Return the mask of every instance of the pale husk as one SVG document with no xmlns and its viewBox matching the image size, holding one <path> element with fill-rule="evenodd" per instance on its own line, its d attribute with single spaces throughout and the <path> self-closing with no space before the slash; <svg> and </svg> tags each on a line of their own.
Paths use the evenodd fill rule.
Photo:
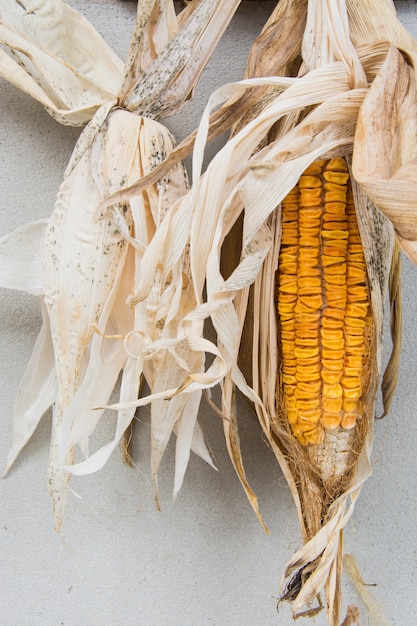
<svg viewBox="0 0 417 626">
<path fill-rule="evenodd" d="M 142 263 L 143 254 L 175 200 L 185 193 L 188 184 L 183 166 L 178 164 L 152 186 L 126 203 L 104 206 L 104 199 L 152 171 L 174 148 L 171 133 L 154 119 L 177 109 L 190 94 L 217 41 L 237 7 L 240 1 L 213 0 L 195 3 L 176 19 L 172 0 L 155 0 L 138 4 L 137 19 L 121 84 L 120 103 L 115 107 L 118 96 L 106 98 L 80 137 L 64 176 L 56 204 L 41 243 L 42 275 L 40 290 L 38 275 L 30 288 L 41 293 L 47 309 L 48 324 L 42 328 L 35 354 L 44 360 L 46 377 L 50 372 L 50 345 L 47 341 L 48 328 L 52 339 L 56 380 L 49 474 L 49 485 L 57 528 L 62 522 L 67 492 L 67 484 L 77 444 L 85 456 L 89 456 L 89 439 L 104 412 L 90 410 L 107 402 L 122 368 L 121 402 L 136 400 L 143 375 L 157 398 L 161 387 L 175 389 L 183 383 L 183 369 L 168 352 L 163 359 L 143 358 L 124 349 L 123 338 L 129 343 L 132 335 L 158 341 L 160 334 L 169 338 L 177 333 L 176 315 L 184 316 L 195 305 L 188 267 L 188 254 L 182 251 L 172 272 L 172 287 L 168 275 L 161 272 L 152 283 L 147 299 L 136 304 L 134 311 L 127 294 L 136 291 L 147 269 Z M 169 403 L 169 418 L 165 420 L 167 403 L 152 403 L 152 468 L 155 485 L 158 464 L 173 429 L 177 434 L 177 451 L 175 493 L 180 488 L 191 448 L 211 462 L 196 420 L 201 390 L 192 397 L 179 396 Z M 17 404 L 14 419 L 14 437 L 7 470 L 29 438 L 45 409 L 45 401 L 37 401 L 36 388 L 31 383 L 28 398 L 32 398 L 33 411 L 28 411 Z M 114 440 L 105 447 L 107 459 L 133 418 L 134 406 L 119 413 Z M 44 3 L 45 12 L 57 19 L 54 27 L 65 29 L 65 8 L 54 2 Z M 202 370 L 204 350 L 199 350 L 193 361 L 193 369 Z M 33 358 L 24 377 L 26 381 L 36 380 Z M 60 43 L 62 55 L 72 41 L 70 35 Z M 89 466 L 93 472 L 103 465 L 93 456 Z M 24 229 L 24 237 L 33 239 L 35 226 Z M 63 74 L 62 89 L 73 90 Z M 43 86 L 49 75 L 40 74 L 39 84 Z M 13 280 L 8 273 L 2 280 L 5 286 Z M 49 44 L 57 46 L 52 32 Z M 186 342 L 183 349 L 188 356 L 189 348 Z M 16 240 L 20 233 L 15 233 L 10 241 Z M 177 57 L 174 64 L 172 56 L 173 49 Z M 15 20 L 24 20 L 19 13 Z"/>
<path fill-rule="evenodd" d="M 29 0 L 24 3 L 0 0 L 0 43 L 6 45 L 11 54 L 7 54 L 4 48 L 0 50 L 0 75 L 41 103 L 52 116 L 60 123 L 77 126 L 88 122 L 100 105 L 115 100 L 122 79 L 123 63 L 84 16 L 61 0 Z"/>
</svg>

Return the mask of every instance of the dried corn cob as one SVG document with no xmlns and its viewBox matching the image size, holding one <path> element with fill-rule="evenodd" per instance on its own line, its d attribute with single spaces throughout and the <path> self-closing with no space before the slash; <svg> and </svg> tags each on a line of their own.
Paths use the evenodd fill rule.
<svg viewBox="0 0 417 626">
<path fill-rule="evenodd" d="M 361 415 L 361 399 L 367 387 L 363 374 L 369 371 L 366 361 L 372 351 L 374 336 L 371 325 L 370 298 L 365 262 L 345 160 L 336 158 L 324 162 L 316 161 L 302 175 L 297 186 L 282 202 L 282 233 L 277 280 L 278 328 L 282 368 L 283 408 L 293 433 L 303 445 L 322 443 L 325 432 L 354 428 L 357 420 Z"/>
<path fill-rule="evenodd" d="M 190 238 L 195 282 L 202 304 L 183 321 L 189 333 L 200 330 L 191 322 L 209 313 L 218 334 L 217 346 L 228 370 L 224 376 L 222 403 L 226 437 L 232 460 L 254 508 L 258 513 L 256 499 L 247 483 L 240 454 L 236 416 L 233 410 L 233 384 L 239 387 L 256 405 L 261 425 L 276 454 L 294 495 L 305 543 L 286 567 L 285 576 L 291 578 L 282 597 L 291 601 L 295 616 L 303 612 L 325 587 L 330 624 L 340 623 L 340 577 L 343 549 L 343 531 L 363 483 L 369 474 L 374 400 L 381 362 L 383 308 L 392 258 L 392 277 L 398 270 L 398 248 L 393 256 L 393 228 L 360 189 L 341 156 L 351 157 L 355 144 L 355 127 L 361 104 L 390 54 L 388 45 L 376 42 L 376 28 L 369 24 L 369 39 L 354 19 L 355 30 L 350 39 L 347 13 L 357 14 L 357 3 L 310 3 L 304 46 L 289 43 L 276 57 L 277 71 L 300 73 L 297 81 L 248 81 L 247 85 L 262 87 L 265 98 L 238 124 L 240 130 L 213 161 L 194 190 L 194 212 Z M 254 287 L 252 390 L 248 388 L 237 366 L 237 354 L 248 297 L 247 288 L 260 268 Z M 294 22 L 294 9 L 301 24 L 308 2 L 280 1 L 264 34 L 271 42 L 274 28 Z M 231 226 L 243 223 L 236 254 L 228 248 Z M 221 275 L 220 256 L 232 255 L 226 275 Z M 338 88 L 332 73 L 344 67 L 347 71 Z M 386 38 L 398 43 L 400 29 L 396 25 Z M 376 14 L 376 3 L 369 3 L 361 16 Z M 286 194 L 301 180 L 296 199 Z M 279 270 L 277 303 L 274 297 L 276 266 Z M 280 317 L 280 348 L 277 344 L 277 305 Z M 230 88 L 232 108 L 239 90 Z M 211 233 L 200 225 L 204 223 L 213 224 Z M 334 96 L 324 93 L 332 87 L 339 93 Z M 393 391 L 395 374 L 386 387 Z M 283 202 L 283 213 L 272 213 Z M 201 292 L 206 280 L 207 301 Z M 200 150 L 201 138 L 197 134 L 196 146 Z M 311 214 L 318 205 L 320 217 Z M 390 195 L 390 207 L 397 201 Z M 398 350 L 399 334 L 394 338 Z"/>
</svg>

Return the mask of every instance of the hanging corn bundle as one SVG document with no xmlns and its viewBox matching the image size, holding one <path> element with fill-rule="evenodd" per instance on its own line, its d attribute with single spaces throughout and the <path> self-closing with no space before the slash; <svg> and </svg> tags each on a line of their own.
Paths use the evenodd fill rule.
<svg viewBox="0 0 417 626">
<path fill-rule="evenodd" d="M 117 99 L 110 99 L 100 107 L 80 137 L 64 176 L 53 213 L 49 220 L 28 227 L 3 240 L 3 246 L 38 241 L 41 274 L 29 288 L 32 293 L 41 293 L 44 323 L 22 384 L 14 418 L 14 438 L 7 465 L 8 470 L 32 434 L 43 412 L 54 401 L 49 484 L 57 527 L 61 525 L 67 492 L 68 468 L 73 463 L 76 444 L 87 457 L 89 438 L 103 412 L 89 410 L 106 403 L 122 370 L 121 400 L 130 401 L 137 398 L 143 374 L 154 393 L 167 386 L 178 387 L 178 367 L 168 354 L 160 363 L 142 357 L 142 343 L 175 332 L 175 310 L 158 302 L 161 285 L 168 285 L 169 277 L 161 273 L 154 282 L 148 299 L 133 310 L 128 298 L 146 273 L 142 260 L 143 253 L 175 199 L 183 195 L 186 189 L 186 176 L 182 165 L 175 166 L 153 186 L 124 204 L 101 208 L 106 197 L 152 171 L 174 148 L 172 136 L 155 118 L 167 115 L 178 109 L 190 94 L 217 41 L 240 3 L 215 0 L 196 2 L 186 8 L 177 19 L 172 1 L 139 3 L 136 24 Z M 152 405 L 153 471 L 155 482 L 158 463 L 172 430 L 177 429 L 180 452 L 178 456 L 176 490 L 180 487 L 191 446 L 209 460 L 196 421 L 198 402 L 184 402 L 183 397 L 171 403 L 170 419 L 164 421 L 165 409 L 157 399 Z M 188 286 L 186 254 L 178 263 L 182 285 L 171 295 L 177 302 L 181 294 L 181 316 L 194 306 L 192 291 Z M 106 459 L 132 420 L 134 408 L 120 413 L 114 441 L 106 446 Z M 11 287 L 17 265 L 10 264 L 1 284 Z M 128 357 L 122 340 L 134 330 L 134 336 L 128 344 Z M 105 462 L 102 456 L 92 461 L 94 471 Z M 55 4 L 47 2 L 45 12 Z M 203 368 L 200 358 L 195 367 Z"/>
<path fill-rule="evenodd" d="M 262 426 L 292 490 L 305 543 L 286 566 L 281 599 L 291 601 L 294 616 L 315 614 L 314 601 L 325 589 L 329 624 L 339 624 L 344 530 L 364 481 L 369 477 L 375 395 L 380 381 L 384 301 L 390 287 L 394 349 L 381 384 L 386 414 L 396 385 L 401 332 L 399 277 L 400 262 L 398 242 L 415 261 L 415 159 L 417 155 L 415 68 L 417 44 L 398 22 L 392 2 L 315 2 L 282 0 L 253 48 L 245 82 L 224 87 L 212 96 L 198 132 L 180 147 L 179 155 L 194 141 L 194 189 L 175 206 L 168 219 L 190 221 L 190 267 L 199 305 L 180 322 L 179 330 L 197 350 L 209 350 L 215 357 L 205 376 L 185 364 L 188 381 L 180 391 L 187 394 L 196 388 L 221 383 L 225 434 L 231 458 L 254 509 L 259 516 L 257 498 L 248 485 L 241 458 L 233 392 L 236 385 L 254 403 Z M 198 181 L 205 138 L 233 120 L 237 130 Z M 217 333 L 216 343 L 204 348 L 201 321 L 209 316 Z M 153 175 L 130 190 L 111 198 L 120 201 L 152 181 Z M 167 248 L 174 245 L 168 226 L 159 232 Z M 248 307 L 250 287 L 253 283 L 253 313 Z M 170 260 L 159 259 L 167 273 Z M 250 343 L 241 336 L 249 331 Z"/>
</svg>

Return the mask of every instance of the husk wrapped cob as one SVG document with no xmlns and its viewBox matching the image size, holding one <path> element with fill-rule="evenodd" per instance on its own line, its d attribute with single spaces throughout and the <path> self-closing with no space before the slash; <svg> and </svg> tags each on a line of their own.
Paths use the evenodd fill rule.
<svg viewBox="0 0 417 626">
<path fill-rule="evenodd" d="M 128 298 L 146 270 L 141 263 L 143 253 L 175 199 L 183 195 L 188 185 L 183 165 L 176 165 L 154 185 L 128 202 L 109 208 L 100 206 L 106 197 L 150 172 L 172 151 L 174 144 L 171 134 L 156 119 L 176 111 L 190 95 L 206 62 L 239 3 L 214 0 L 196 2 L 186 8 L 177 19 L 172 1 L 150 1 L 139 4 L 136 23 L 122 81 L 115 94 L 102 104 L 80 137 L 66 171 L 51 218 L 19 230 L 1 241 L 5 253 L 17 245 L 17 257 L 23 258 L 28 241 L 37 250 L 29 290 L 42 295 L 43 326 L 22 384 L 14 418 L 14 438 L 7 465 L 7 471 L 32 434 L 43 412 L 54 401 L 49 485 L 57 528 L 62 521 L 67 491 L 68 471 L 64 466 L 72 465 L 76 443 L 88 457 L 88 440 L 102 413 L 90 409 L 107 402 L 122 368 L 121 400 L 137 399 L 141 379 L 144 374 L 152 391 L 157 393 L 161 386 L 179 386 L 177 367 L 168 354 L 160 363 L 153 362 L 151 354 L 147 362 L 124 348 L 123 339 L 134 330 L 141 352 L 143 340 L 174 332 L 176 309 L 155 305 L 160 287 L 156 282 L 147 301 L 133 310 Z M 153 459 L 154 482 L 160 458 L 173 428 L 177 428 L 179 447 L 175 490 L 180 488 L 191 446 L 209 460 L 196 421 L 198 402 L 193 405 L 181 398 L 171 403 L 171 418 L 165 426 L 165 411 L 156 398 L 152 405 L 154 454 Z M 45 16 L 53 19 L 56 28 L 66 29 L 66 5 L 51 0 L 32 13 L 35 21 L 27 31 L 34 40 Z M 181 313 L 195 305 L 187 285 L 187 260 L 180 260 L 182 288 L 171 296 L 177 301 L 182 291 Z M 107 459 L 133 418 L 134 409 L 120 413 L 114 440 L 106 448 Z M 39 99 L 56 118 L 61 110 L 33 91 L 29 71 L 18 85 Z M 18 264 L 9 263 L 2 279 L 3 286 L 12 287 Z M 82 122 L 91 111 L 89 106 L 76 120 L 72 114 L 80 106 L 71 102 L 68 106 L 72 111 L 71 117 L 60 116 L 61 121 Z M 71 30 L 59 45 L 62 54 L 74 44 Z M 14 21 L 24 32 L 26 14 L 17 9 Z M 52 78 L 43 66 L 37 77 L 40 86 Z M 83 75 L 76 70 L 76 79 L 83 95 L 85 91 Z M 85 39 L 88 48 L 88 26 L 78 35 Z M 104 463 L 103 456 L 93 464 L 96 470 Z M 170 279 L 162 273 L 160 279 L 165 287 Z M 58 72 L 65 90 L 65 75 Z M 14 40 L 8 39 L 13 52 Z"/>
<path fill-rule="evenodd" d="M 361 488 L 370 473 L 375 394 L 380 382 L 384 306 L 389 284 L 392 316 L 393 352 L 381 384 L 386 414 L 397 380 L 401 332 L 400 266 L 399 245 L 414 260 L 414 187 L 416 150 L 415 42 L 398 22 L 392 2 L 314 2 L 282 0 L 252 50 L 246 82 L 225 87 L 213 95 L 197 134 L 179 148 L 181 155 L 194 140 L 194 181 L 199 174 L 205 138 L 233 120 L 236 124 L 235 134 L 215 158 L 194 188 L 171 214 L 187 215 L 192 276 L 197 294 L 198 307 L 180 322 L 180 329 L 197 347 L 202 331 L 201 321 L 209 316 L 218 335 L 210 350 L 216 357 L 204 377 L 188 368 L 189 383 L 185 391 L 221 383 L 225 435 L 232 461 L 255 511 L 259 514 L 257 499 L 249 486 L 243 469 L 233 397 L 235 386 L 254 402 L 261 426 L 276 455 L 294 496 L 305 544 L 288 563 L 282 581 L 282 598 L 291 602 L 294 616 L 315 614 L 314 599 L 325 589 L 329 624 L 340 623 L 340 585 L 343 554 L 343 530 L 352 513 Z M 302 241 L 294 226 L 302 197 L 311 198 L 313 189 L 326 184 L 343 214 L 339 217 L 345 231 L 304 222 L 300 227 L 312 229 L 323 267 L 300 260 Z M 298 325 L 309 315 L 318 316 L 328 347 L 303 348 L 303 342 L 319 339 L 306 325 L 303 334 L 282 337 L 290 309 L 276 294 L 278 284 L 291 286 L 287 291 L 299 312 Z M 326 264 L 344 270 L 344 296 L 328 276 Z M 307 202 L 302 208 L 317 207 L 329 222 L 333 208 L 325 204 Z M 225 104 L 209 120 L 209 112 L 226 100 Z M 287 360 L 286 353 L 295 352 L 299 363 Z M 352 186 L 340 196 L 342 180 Z M 289 196 L 300 180 L 304 189 Z M 314 288 L 320 293 L 313 310 Z M 253 283 L 253 304 L 249 299 L 249 288 Z M 334 324 L 343 317 L 346 327 Z M 289 401 L 299 396 L 300 406 Z M 323 356 L 322 348 L 335 352 Z M 294 280 L 290 275 L 305 272 Z"/>
</svg>

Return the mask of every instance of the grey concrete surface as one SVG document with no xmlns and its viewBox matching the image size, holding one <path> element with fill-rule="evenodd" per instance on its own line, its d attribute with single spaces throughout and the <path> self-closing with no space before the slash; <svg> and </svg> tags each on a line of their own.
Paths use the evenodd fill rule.
<svg viewBox="0 0 417 626">
<path fill-rule="evenodd" d="M 217 473 L 196 457 L 192 457 L 181 494 L 174 505 L 171 498 L 173 479 L 173 449 L 170 445 L 162 464 L 160 478 L 162 513 L 155 510 L 150 482 L 149 457 L 149 422 L 147 410 L 141 412 L 133 447 L 136 469 L 126 468 L 117 453 L 100 473 L 74 480 L 73 487 L 82 498 L 71 497 L 62 533 L 55 534 L 46 482 L 50 415 L 46 415 L 8 477 L 0 483 L 0 624 L 11 626 L 282 626 L 293 623 L 287 605 L 276 611 L 276 600 L 282 568 L 301 541 L 295 511 L 287 486 L 251 412 L 243 401 L 239 409 L 246 471 L 270 530 L 269 537 L 263 532 L 248 503 L 227 457 L 219 418 L 205 405 L 201 406 L 205 429 L 219 469 Z M 377 584 L 371 589 L 391 626 L 412 626 L 417 623 L 417 345 L 416 270 L 406 259 L 404 263 L 404 343 L 398 389 L 389 417 L 376 423 L 372 476 L 365 485 L 346 533 L 346 550 L 356 556 L 366 582 Z M 2 81 L 0 91 L 0 235 L 51 212 L 61 177 L 80 130 L 60 126 L 28 97 Z M 11 439 L 11 417 L 17 389 L 41 322 L 37 298 L 0 289 L 0 465 L 4 465 Z M 273 8 L 274 1 L 243 2 L 201 80 L 193 102 L 167 123 L 179 140 L 195 126 L 213 88 L 242 77 L 249 47 Z M 126 52 L 136 4 L 125 0 L 71 0 L 71 4 L 84 13 L 121 56 Z M 403 23 L 417 36 L 417 1 L 396 2 Z M 344 605 L 357 604 L 362 612 L 361 625 L 369 624 L 367 613 L 350 581 L 344 578 Z M 310 622 L 316 626 L 326 624 L 323 614 Z M 212 155 L 219 143 L 209 148 Z"/>
</svg>

